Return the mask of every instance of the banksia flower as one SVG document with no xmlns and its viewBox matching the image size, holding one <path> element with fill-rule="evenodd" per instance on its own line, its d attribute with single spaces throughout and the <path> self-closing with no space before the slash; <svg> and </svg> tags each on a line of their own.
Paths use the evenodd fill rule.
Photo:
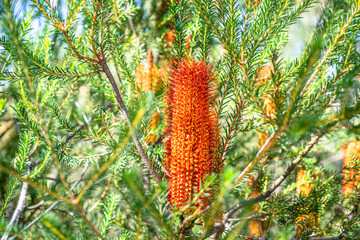
<svg viewBox="0 0 360 240">
<path fill-rule="evenodd" d="M 204 61 L 199 62 L 186 58 L 175 64 L 171 72 L 169 83 L 169 88 L 167 94 L 167 134 L 169 139 L 166 143 L 166 154 L 165 165 L 169 174 L 168 178 L 169 182 L 169 194 L 168 199 L 171 206 L 180 208 L 190 201 L 195 201 L 194 197 L 199 192 L 201 184 L 205 182 L 205 177 L 213 172 L 219 172 L 220 166 L 216 153 L 216 140 L 219 136 L 216 132 L 217 126 L 217 121 L 215 117 L 215 113 L 212 108 L 212 103 L 214 98 L 213 83 L 214 78 L 211 70 Z M 196 203 L 197 208 L 201 208 L 209 204 L 211 197 L 207 196 L 202 196 Z"/>
<path fill-rule="evenodd" d="M 298 170 L 296 181 L 297 185 L 296 186 L 297 194 L 305 195 L 305 196 L 309 195 L 311 191 L 314 187 L 314 183 L 313 183 L 309 180 L 318 178 L 322 179 L 322 173 L 320 172 L 313 172 L 312 174 L 308 171 L 301 168 L 301 169 Z M 304 214 L 298 217 L 296 223 L 296 236 L 299 237 L 303 237 L 305 232 L 309 229 L 311 229 L 315 228 L 319 226 L 319 218 L 318 214 L 314 212 L 311 212 L 307 214 Z"/>
<path fill-rule="evenodd" d="M 158 91 L 163 82 L 167 75 L 167 72 L 165 68 L 159 68 L 154 64 L 152 51 L 151 48 L 148 52 L 147 58 L 147 62 L 143 64 L 140 64 L 136 72 L 135 73 L 135 83 L 139 89 L 139 90 L 144 92 L 153 91 Z"/>
<path fill-rule="evenodd" d="M 355 163 L 354 165 L 355 160 L 360 160 L 360 141 L 356 141 L 349 143 L 343 147 L 343 168 L 350 168 L 354 167 Z M 342 190 L 344 195 L 347 196 L 353 192 L 359 185 L 360 181 L 360 174 L 356 172 L 358 171 L 355 169 L 349 169 L 351 170 L 347 170 L 343 171 L 343 186 Z"/>
</svg>

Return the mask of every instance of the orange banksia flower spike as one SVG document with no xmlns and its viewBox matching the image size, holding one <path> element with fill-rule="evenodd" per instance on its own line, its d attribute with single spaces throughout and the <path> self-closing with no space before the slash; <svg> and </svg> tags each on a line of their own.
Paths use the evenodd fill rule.
<svg viewBox="0 0 360 240">
<path fill-rule="evenodd" d="M 353 141 L 344 146 L 342 150 L 343 154 L 343 168 L 350 168 L 354 167 L 355 164 L 354 164 L 356 160 L 360 160 L 360 141 Z M 356 169 L 351 169 L 349 170 L 344 170 L 343 173 L 343 186 L 342 191 L 345 196 L 347 196 L 353 192 L 358 186 L 359 188 L 360 180 L 360 174 L 358 173 L 357 173 Z"/>
<path fill-rule="evenodd" d="M 176 35 L 174 31 L 174 30 L 171 29 L 165 34 L 164 39 L 166 45 L 165 45 L 168 49 L 174 42 L 174 40 Z"/>
<path fill-rule="evenodd" d="M 205 177 L 215 170 L 218 171 L 220 165 L 215 154 L 217 135 L 217 122 L 213 108 L 214 93 L 213 86 L 214 77 L 210 68 L 203 60 L 199 62 L 186 58 L 175 64 L 171 71 L 167 93 L 167 107 L 166 111 L 167 133 L 165 166 L 169 174 L 167 177 L 169 181 L 169 194 L 168 199 L 171 206 L 179 209 L 190 201 L 193 201 L 195 196 L 200 191 L 200 185 L 206 181 Z M 211 197 L 207 196 L 200 198 L 195 205 L 200 208 L 209 204 Z"/>
<path fill-rule="evenodd" d="M 165 48 L 171 48 L 175 43 L 176 34 L 173 28 L 171 27 L 169 31 L 165 34 L 164 38 Z M 186 40 L 186 50 L 189 50 L 191 46 L 192 33 L 191 35 L 191 33 L 187 35 Z"/>
</svg>

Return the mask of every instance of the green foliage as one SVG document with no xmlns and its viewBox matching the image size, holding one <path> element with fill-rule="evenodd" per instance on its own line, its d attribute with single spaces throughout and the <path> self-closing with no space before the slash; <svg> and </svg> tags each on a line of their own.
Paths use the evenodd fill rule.
<svg viewBox="0 0 360 240">
<path fill-rule="evenodd" d="M 359 234 L 359 182 L 349 196 L 341 192 L 344 174 L 359 171 L 357 156 L 351 160 L 352 166 L 343 166 L 341 149 L 344 144 L 359 140 L 360 53 L 359 48 L 360 2 L 353 0 L 336 1 L 332 0 L 211 0 L 141 0 L 51 1 L 45 0 L 19 1 L 1 0 L 0 8 L 0 236 L 9 239 L 30 237 L 36 239 L 173 239 L 193 237 L 197 239 L 248 239 L 255 236 L 249 228 L 251 222 L 260 218 L 265 224 L 263 238 L 289 239 L 295 236 L 303 238 L 336 236 L 355 240 Z M 168 205 L 164 145 L 168 138 L 165 128 L 166 79 L 157 90 L 143 91 L 138 81 L 154 81 L 153 67 L 167 79 L 171 74 L 172 63 L 186 57 L 206 61 L 213 71 L 216 81 L 213 87 L 215 96 L 214 106 L 220 132 L 218 155 L 224 168 L 203 181 L 199 195 L 211 197 L 212 204 L 203 211 L 188 215 L 184 209 L 176 209 Z M 25 181 L 30 187 L 25 193 L 25 206 L 12 223 Z M 301 168 L 307 171 L 304 181 L 310 189 L 308 194 L 301 193 L 297 178 Z M 309 228 L 298 219 L 315 215 L 320 223 Z M 193 208 L 195 200 L 183 208 Z M 296 233 L 302 226 L 302 237 Z M 137 79 L 143 69 L 143 79 Z M 314 172 L 323 176 L 314 178 Z M 348 182 L 358 179 L 355 175 Z M 153 117 L 158 114 L 158 123 Z"/>
</svg>

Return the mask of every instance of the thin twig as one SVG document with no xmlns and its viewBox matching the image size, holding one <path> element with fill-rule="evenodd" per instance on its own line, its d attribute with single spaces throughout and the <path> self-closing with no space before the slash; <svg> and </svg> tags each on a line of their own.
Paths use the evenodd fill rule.
<svg viewBox="0 0 360 240">
<path fill-rule="evenodd" d="M 179 229 L 181 229 L 187 226 L 190 222 L 194 222 L 198 217 L 203 215 L 205 213 L 214 205 L 215 205 L 215 201 L 213 202 L 212 203 L 208 205 L 200 211 L 193 215 L 191 215 L 184 219 L 178 228 Z"/>
<path fill-rule="evenodd" d="M 257 153 L 254 159 L 248 165 L 240 174 L 237 179 L 237 182 L 241 181 L 244 176 L 249 172 L 264 155 L 266 152 L 274 143 L 280 135 L 282 131 L 279 130 L 277 133 L 273 133 L 267 140 L 261 148 Z"/>
<path fill-rule="evenodd" d="M 106 195 L 110 187 L 112 181 L 112 177 L 111 177 L 108 183 L 100 197 L 100 198 L 88 211 L 88 212 L 92 212 L 98 205 Z"/>
<path fill-rule="evenodd" d="M 41 201 L 36 204 L 35 205 L 26 207 L 27 210 L 31 210 L 36 209 L 44 205 L 46 201 L 49 196 L 50 195 L 46 195 Z"/>
<path fill-rule="evenodd" d="M 139 40 L 139 35 L 136 29 L 132 20 L 132 18 L 128 18 L 130 27 L 135 35 L 137 39 L 138 38 Z M 129 7 L 128 6 L 128 4 L 125 0 L 125 8 Z"/>
<path fill-rule="evenodd" d="M 123 40 L 124 35 L 122 35 L 113 48 L 105 57 L 106 60 L 113 52 L 118 46 L 121 42 L 122 38 Z"/>
<path fill-rule="evenodd" d="M 290 174 L 302 160 L 308 153 L 316 143 L 317 143 L 321 136 L 315 136 L 309 143 L 301 153 L 292 163 L 280 177 L 274 182 L 273 186 L 269 188 L 266 192 L 262 194 L 257 197 L 248 199 L 238 203 L 229 210 L 228 210 L 224 216 L 224 219 L 228 219 L 230 217 L 239 209 L 243 207 L 263 200 L 270 196 L 282 183 Z"/>
<path fill-rule="evenodd" d="M 29 186 L 29 183 L 24 181 L 22 185 L 22 187 L 19 198 L 17 206 L 8 225 L 5 233 L 1 239 L 2 240 L 7 240 L 9 236 L 9 233 L 12 229 L 18 220 L 20 216 L 26 207 L 26 198 Z M 35 153 L 38 148 L 38 144 L 35 144 L 35 145 L 30 153 L 28 154 L 27 159 L 30 160 L 30 157 Z M 27 170 L 25 176 L 26 177 L 28 177 L 30 172 L 30 168 L 34 166 L 34 164 L 30 162 L 27 166 Z"/>
<path fill-rule="evenodd" d="M 114 138 L 113 138 L 111 133 L 107 125 L 104 115 L 103 111 L 102 114 L 101 112 L 102 117 L 106 130 L 106 131 L 112 140 L 115 142 Z"/>
</svg>

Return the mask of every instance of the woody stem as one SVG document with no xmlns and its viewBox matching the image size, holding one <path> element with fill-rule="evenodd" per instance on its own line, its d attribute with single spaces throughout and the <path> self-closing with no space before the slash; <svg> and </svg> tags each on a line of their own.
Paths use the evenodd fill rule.
<svg viewBox="0 0 360 240">
<path fill-rule="evenodd" d="M 115 95 L 117 101 L 122 112 L 129 127 L 130 129 L 132 126 L 132 124 L 129 113 L 124 103 L 119 91 L 118 87 L 105 59 L 101 59 L 103 60 L 98 62 L 102 67 L 104 72 L 109 80 Z M 133 141 L 144 163 L 152 176 L 153 176 L 157 183 L 158 183 L 162 182 L 159 176 L 155 170 L 153 169 L 148 157 L 144 150 L 144 149 L 138 138 L 134 132 L 132 136 Z"/>
</svg>

